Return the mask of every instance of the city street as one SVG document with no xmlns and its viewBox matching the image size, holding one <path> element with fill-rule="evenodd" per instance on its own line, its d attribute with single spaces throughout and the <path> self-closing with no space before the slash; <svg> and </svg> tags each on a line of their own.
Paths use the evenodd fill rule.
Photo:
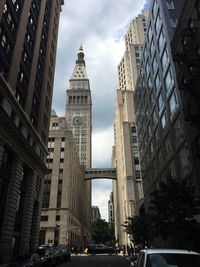
<svg viewBox="0 0 200 267">
<path fill-rule="evenodd" d="M 76 255 L 78 256 L 72 256 L 71 261 L 72 262 L 67 262 L 61 265 L 58 266 L 61 267 L 103 267 L 126 267 L 130 266 L 130 262 L 126 259 L 121 256 L 114 256 L 102 255 L 90 256 L 86 256 L 80 255 L 82 256 Z"/>
</svg>

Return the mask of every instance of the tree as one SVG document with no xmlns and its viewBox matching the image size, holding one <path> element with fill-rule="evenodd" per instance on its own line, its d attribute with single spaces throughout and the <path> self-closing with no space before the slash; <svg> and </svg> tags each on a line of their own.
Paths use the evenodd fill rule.
<svg viewBox="0 0 200 267">
<path fill-rule="evenodd" d="M 169 236 L 175 236 L 177 240 L 188 232 L 188 227 L 191 228 L 194 221 L 195 205 L 196 207 L 195 192 L 194 185 L 191 180 L 185 179 L 174 179 L 169 176 L 165 182 L 160 182 L 159 189 L 155 190 L 151 195 L 151 202 L 150 208 L 152 217 L 154 232 L 154 236 L 161 236 L 164 240 Z"/>
<path fill-rule="evenodd" d="M 92 239 L 97 243 L 107 243 L 111 242 L 114 238 L 113 232 L 111 227 L 110 227 L 109 223 L 102 219 L 98 219 L 92 223 Z"/>
<path fill-rule="evenodd" d="M 150 219 L 148 215 L 140 215 L 142 216 L 138 216 L 128 217 L 127 219 L 124 223 L 123 225 L 125 228 L 126 233 L 130 236 L 130 239 L 134 244 L 139 245 L 144 245 L 149 242 L 150 238 Z"/>
</svg>

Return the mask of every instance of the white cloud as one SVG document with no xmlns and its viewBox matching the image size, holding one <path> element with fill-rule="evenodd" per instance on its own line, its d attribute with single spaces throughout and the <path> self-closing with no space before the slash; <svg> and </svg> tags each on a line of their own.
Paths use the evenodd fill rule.
<svg viewBox="0 0 200 267">
<path fill-rule="evenodd" d="M 113 126 L 110 127 L 105 129 L 100 129 L 92 134 L 92 156 L 93 162 L 92 166 L 95 168 L 96 167 L 111 167 L 112 147 L 114 143 L 114 135 Z"/>
</svg>

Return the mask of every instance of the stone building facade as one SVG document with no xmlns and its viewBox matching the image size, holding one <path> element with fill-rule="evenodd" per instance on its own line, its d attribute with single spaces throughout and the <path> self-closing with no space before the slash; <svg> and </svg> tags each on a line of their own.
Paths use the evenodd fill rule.
<svg viewBox="0 0 200 267">
<path fill-rule="evenodd" d="M 56 55 L 57 37 L 61 5 L 65 2 L 46 0 L 44 1 L 28 0 L 13 1 L 3 0 L 0 3 L 0 58 L 0 252 L 0 262 L 6 262 L 19 255 L 26 255 L 33 251 L 38 244 L 39 232 L 39 224 L 41 208 L 41 201 L 44 176 L 48 171 L 45 165 L 46 162 L 47 150 L 46 146 L 47 142 L 51 106 L 55 61 Z"/>
<path fill-rule="evenodd" d="M 115 237 L 118 241 L 118 246 L 130 244 L 130 241 L 122 225 L 126 220 L 127 217 L 135 215 L 139 213 L 139 210 L 143 196 L 139 156 L 137 140 L 137 134 L 135 121 L 134 100 L 134 90 L 137 78 L 142 52 L 148 17 L 147 18 L 148 12 L 143 15 L 138 15 L 132 22 L 124 38 L 126 50 L 123 57 L 118 66 L 119 89 L 117 91 L 115 114 L 115 122 L 114 126 L 115 136 L 115 146 L 113 149 L 113 155 L 112 162 L 117 171 L 117 181 L 113 183 L 114 205 L 115 231 Z"/>
<path fill-rule="evenodd" d="M 47 158 L 47 166 L 50 172 L 45 178 L 40 230 L 40 244 L 45 244 L 52 243 L 56 245 L 67 245 L 75 247 L 78 249 L 85 247 L 89 243 L 90 235 L 88 228 L 89 223 L 85 214 L 87 214 L 90 208 L 85 202 L 86 197 L 85 196 L 87 187 L 84 178 L 84 169 L 80 164 L 78 151 L 71 131 L 69 131 L 65 117 L 59 117 L 53 112 L 51 117 L 48 147 L 49 154 Z"/>
</svg>

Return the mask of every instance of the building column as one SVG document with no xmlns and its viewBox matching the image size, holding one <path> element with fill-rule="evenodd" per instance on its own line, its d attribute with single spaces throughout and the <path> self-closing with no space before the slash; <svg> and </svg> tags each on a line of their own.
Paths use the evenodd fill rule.
<svg viewBox="0 0 200 267">
<path fill-rule="evenodd" d="M 34 202 L 33 211 L 32 222 L 32 226 L 30 240 L 30 252 L 34 252 L 34 251 L 38 246 L 39 242 L 40 226 L 40 222 L 42 203 L 43 195 L 44 181 L 44 177 L 40 176 L 35 173 L 34 172 L 35 177 L 37 180 L 36 194 L 36 199 Z"/>
<path fill-rule="evenodd" d="M 23 169 L 23 164 L 21 160 L 17 155 L 13 160 L 10 181 L 7 196 L 4 215 L 4 219 L 3 223 L 1 236 L 0 241 L 0 245 L 1 257 L 3 262 L 7 262 L 11 260 L 13 256 L 14 240 L 14 233 L 16 214 L 18 199 L 20 190 L 20 186 L 22 177 Z"/>
<path fill-rule="evenodd" d="M 38 240 L 39 232 L 39 222 L 40 218 L 39 207 L 39 199 L 37 199 L 39 196 L 41 188 L 40 189 L 39 180 L 39 176 L 35 171 L 31 170 L 30 169 L 26 190 L 26 194 L 24 203 L 23 216 L 23 221 L 21 231 L 21 235 L 19 253 L 21 255 L 26 255 L 30 254 L 30 248 L 33 249 L 36 247 L 36 240 Z"/>
</svg>

